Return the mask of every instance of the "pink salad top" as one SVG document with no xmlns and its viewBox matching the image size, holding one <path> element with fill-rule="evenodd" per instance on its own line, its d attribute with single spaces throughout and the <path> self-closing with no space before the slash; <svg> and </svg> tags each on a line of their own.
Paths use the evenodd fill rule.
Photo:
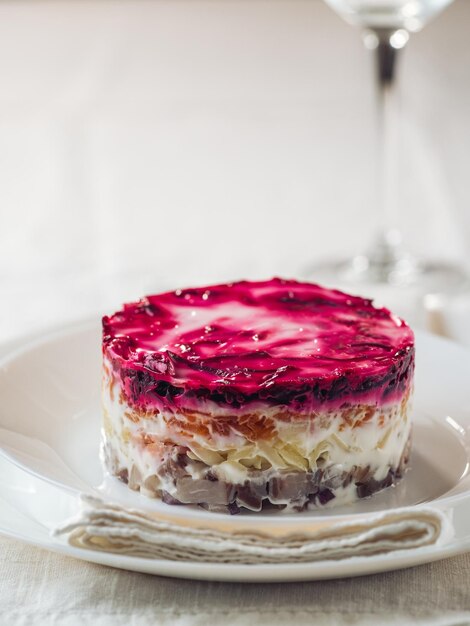
<svg viewBox="0 0 470 626">
<path fill-rule="evenodd" d="M 414 336 L 408 325 L 385 308 L 375 308 L 370 300 L 349 295 L 313 284 L 275 278 L 267 281 L 251 282 L 245 281 L 191 289 L 183 289 L 145 297 L 138 302 L 125 305 L 121 311 L 103 318 L 103 350 L 116 375 L 120 376 L 130 400 L 137 405 L 150 403 L 187 406 L 209 400 L 237 409 L 253 402 L 314 408 L 330 403 L 336 405 L 361 400 L 378 404 L 394 401 L 408 390 L 414 367 Z"/>
</svg>

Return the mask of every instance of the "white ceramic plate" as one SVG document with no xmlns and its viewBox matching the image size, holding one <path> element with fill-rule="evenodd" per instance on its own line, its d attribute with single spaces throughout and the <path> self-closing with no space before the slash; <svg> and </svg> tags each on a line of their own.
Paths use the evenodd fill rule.
<svg viewBox="0 0 470 626">
<path fill-rule="evenodd" d="M 49 529 L 76 510 L 78 491 L 96 491 L 122 504 L 143 509 L 157 509 L 177 517 L 192 517 L 203 521 L 218 515 L 195 507 L 173 507 L 131 491 L 116 479 L 105 476 L 99 457 L 100 431 L 100 331 L 97 323 L 88 323 L 50 335 L 18 350 L 7 358 L 0 367 L 0 443 L 2 480 L 0 484 L 0 532 L 76 557 L 113 566 L 162 575 L 221 580 L 305 580 L 366 574 L 409 566 L 453 555 L 470 549 L 470 532 L 465 521 L 470 517 L 470 385 L 470 352 L 454 344 L 426 334 L 418 334 L 415 408 L 413 413 L 414 427 L 414 446 L 410 470 L 398 486 L 350 506 L 300 514 L 270 513 L 261 515 L 249 513 L 224 519 L 234 530 L 259 525 L 286 525 L 305 524 L 306 517 L 323 516 L 338 521 L 376 511 L 426 502 L 453 511 L 455 535 L 452 541 L 443 546 L 397 552 L 387 555 L 328 562 L 297 565 L 236 566 L 148 560 L 74 549 L 49 535 Z"/>
</svg>

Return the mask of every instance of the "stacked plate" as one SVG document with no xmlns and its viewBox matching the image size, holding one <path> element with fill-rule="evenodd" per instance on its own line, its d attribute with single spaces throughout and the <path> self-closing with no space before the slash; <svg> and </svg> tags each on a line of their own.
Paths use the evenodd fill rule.
<svg viewBox="0 0 470 626">
<path fill-rule="evenodd" d="M 412 467 L 398 486 L 350 506 L 298 514 L 263 513 L 263 525 L 304 527 L 309 519 L 331 519 L 332 523 L 367 517 L 376 512 L 426 503 L 449 513 L 454 529 L 453 537 L 445 543 L 412 550 L 403 550 L 387 554 L 331 561 L 280 565 L 233 565 L 145 559 L 75 548 L 50 533 L 52 529 L 77 511 L 78 494 L 85 492 L 96 494 L 128 507 L 171 513 L 183 519 L 192 518 L 204 526 L 204 520 L 221 515 L 190 507 L 173 507 L 132 492 L 116 480 L 106 476 L 100 461 L 100 371 L 101 347 L 99 321 L 95 320 L 56 332 L 28 343 L 6 357 L 0 368 L 0 467 L 3 479 L 0 484 L 0 533 L 58 552 L 86 560 L 132 570 L 168 576 L 233 581 L 274 581 L 309 580 L 367 574 L 406 567 L 458 554 L 470 549 L 470 436 L 470 353 L 459 346 L 425 333 L 417 334 L 417 358 Z M 232 531 L 249 529 L 260 514 L 248 514 L 223 518 Z"/>
</svg>

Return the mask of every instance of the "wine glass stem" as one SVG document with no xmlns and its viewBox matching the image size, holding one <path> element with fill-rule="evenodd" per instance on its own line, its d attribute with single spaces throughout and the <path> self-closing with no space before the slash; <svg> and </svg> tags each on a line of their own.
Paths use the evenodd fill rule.
<svg viewBox="0 0 470 626">
<path fill-rule="evenodd" d="M 376 195 L 380 218 L 378 238 L 370 254 L 371 260 L 378 268 L 383 267 L 383 273 L 388 274 L 400 259 L 402 254 L 400 248 L 400 235 L 398 230 L 395 226 L 395 218 L 393 202 L 393 158 L 391 140 L 396 76 L 398 49 L 392 45 L 394 31 L 387 29 L 378 29 L 373 32 L 376 37 L 376 44 L 374 49 L 377 93 L 377 128 Z"/>
<path fill-rule="evenodd" d="M 388 29 L 377 29 L 374 31 L 377 38 L 377 43 L 375 49 L 376 59 L 377 82 L 380 92 L 392 86 L 395 80 L 397 55 L 398 49 L 391 44 L 391 37 L 394 33 Z"/>
</svg>

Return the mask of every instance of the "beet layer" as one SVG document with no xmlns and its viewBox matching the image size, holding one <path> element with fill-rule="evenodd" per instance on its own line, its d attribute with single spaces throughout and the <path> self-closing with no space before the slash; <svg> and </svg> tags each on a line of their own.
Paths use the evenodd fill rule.
<svg viewBox="0 0 470 626">
<path fill-rule="evenodd" d="M 235 411 L 251 405 L 286 406 L 301 414 L 332 405 L 339 406 L 360 401 L 377 405 L 397 402 L 409 388 L 414 369 L 414 337 L 407 324 L 384 308 L 375 308 L 371 301 L 312 284 L 276 278 L 268 281 L 235 283 L 174 291 L 145 297 L 138 302 L 125 305 L 123 310 L 103 319 L 103 352 L 120 382 L 127 401 L 133 407 L 171 409 L 198 407 L 208 402 Z"/>
</svg>

